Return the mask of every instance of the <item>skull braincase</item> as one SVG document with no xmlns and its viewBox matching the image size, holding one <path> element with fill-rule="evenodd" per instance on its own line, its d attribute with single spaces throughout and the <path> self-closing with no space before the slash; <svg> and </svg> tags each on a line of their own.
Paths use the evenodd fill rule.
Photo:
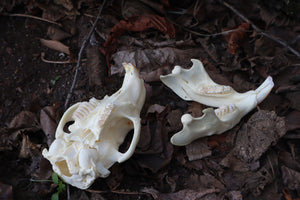
<svg viewBox="0 0 300 200">
<path fill-rule="evenodd" d="M 66 182 L 76 187 L 83 189 L 88 188 L 94 181 L 98 177 L 107 177 L 111 171 L 107 170 L 116 162 L 122 162 L 128 159 L 133 153 L 139 138 L 140 128 L 140 119 L 139 115 L 145 100 L 145 89 L 143 80 L 139 76 L 137 69 L 131 64 L 123 63 L 126 72 L 122 87 L 116 93 L 111 96 L 106 96 L 101 100 L 92 98 L 87 102 L 81 102 L 73 105 L 65 112 L 57 128 L 54 142 L 50 146 L 49 151 L 46 149 L 43 150 L 43 156 L 51 162 L 54 171 Z M 125 153 L 121 153 L 118 149 L 124 140 L 128 132 L 134 128 L 133 137 L 130 145 Z M 66 123 L 74 121 L 68 128 L 69 133 L 64 130 Z"/>
</svg>

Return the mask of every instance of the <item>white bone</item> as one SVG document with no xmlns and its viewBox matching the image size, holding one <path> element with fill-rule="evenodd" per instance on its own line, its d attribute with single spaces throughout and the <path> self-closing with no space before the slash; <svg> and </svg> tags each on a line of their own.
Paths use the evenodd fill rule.
<svg viewBox="0 0 300 200">
<path fill-rule="evenodd" d="M 67 110 L 60 121 L 56 131 L 55 139 L 48 150 L 44 149 L 42 153 L 44 157 L 48 159 L 51 163 L 54 171 L 66 182 L 81 189 L 86 189 L 92 184 L 97 177 L 107 177 L 110 173 L 109 168 L 116 162 L 123 162 L 132 156 L 139 139 L 140 129 L 140 112 L 144 104 L 146 92 L 143 81 L 139 76 L 138 70 L 131 64 L 127 63 L 123 63 L 126 72 L 122 87 L 114 94 L 110 96 L 106 96 L 101 100 L 92 98 L 87 102 L 76 103 Z M 132 141 L 127 151 L 124 153 L 119 152 L 119 147 L 123 142 L 128 132 L 134 128 Z M 74 121 L 74 123 L 68 127 L 70 134 L 63 130 L 67 122 Z"/>
<path fill-rule="evenodd" d="M 269 76 L 256 90 L 252 90 L 244 93 L 239 93 L 229 86 L 220 85 L 212 81 L 205 70 L 200 60 L 192 59 L 193 65 L 190 69 L 184 69 L 179 66 L 175 66 L 171 74 L 160 77 L 163 83 L 173 90 L 175 93 L 185 100 L 192 100 L 209 106 L 218 107 L 218 109 L 214 110 L 210 108 L 203 110 L 204 115 L 198 118 L 194 118 L 188 114 L 183 115 L 181 119 L 183 125 L 183 129 L 174 135 L 171 139 L 172 144 L 180 146 L 186 145 L 199 138 L 216 134 L 220 134 L 234 127 L 241 119 L 244 116 L 253 109 L 268 96 L 274 85 L 272 78 Z"/>
</svg>

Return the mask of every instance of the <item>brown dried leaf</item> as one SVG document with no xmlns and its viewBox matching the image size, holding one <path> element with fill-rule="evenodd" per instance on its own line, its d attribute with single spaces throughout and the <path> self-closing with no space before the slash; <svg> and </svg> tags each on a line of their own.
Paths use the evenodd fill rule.
<svg viewBox="0 0 300 200">
<path fill-rule="evenodd" d="M 219 189 L 211 188 L 212 189 L 207 189 L 202 191 L 198 191 L 189 189 L 184 189 L 174 193 L 167 193 L 165 194 L 161 193 L 157 196 L 159 196 L 159 199 L 178 200 L 184 200 L 182 199 L 189 200 L 198 200 L 205 196 L 210 194 L 219 193 L 220 191 Z"/>
<path fill-rule="evenodd" d="M 255 161 L 260 158 L 263 153 L 272 145 L 275 145 L 280 138 L 286 133 L 285 121 L 282 117 L 278 117 L 274 111 L 268 111 L 260 110 L 251 116 L 247 123 L 241 128 L 237 135 L 236 146 L 233 151 L 234 151 L 234 155 L 240 159 L 245 162 L 251 162 Z"/>
<path fill-rule="evenodd" d="M 298 172 L 289 168 L 285 167 L 287 166 L 282 166 L 281 168 L 283 183 L 291 190 L 299 190 L 300 188 L 300 172 Z"/>
<path fill-rule="evenodd" d="M 111 66 L 111 74 L 118 74 L 122 76 L 125 72 L 122 65 L 122 62 L 128 62 L 134 64 L 140 70 L 141 74 L 145 73 L 149 73 L 157 69 L 161 68 L 161 66 L 169 66 L 172 70 L 174 65 L 187 66 L 190 62 L 190 58 L 197 58 L 203 53 L 203 49 L 201 48 L 179 49 L 168 47 L 163 47 L 165 48 L 149 49 L 150 48 L 145 49 L 127 50 L 118 51 L 112 55 L 112 59 L 115 64 Z"/>
<path fill-rule="evenodd" d="M 9 128 L 19 128 L 17 129 L 24 128 L 38 128 L 39 126 L 38 120 L 36 114 L 29 111 L 21 111 L 20 113 L 16 115 L 10 123 L 9 126 Z"/>
<path fill-rule="evenodd" d="M 237 49 L 239 48 L 246 37 L 246 31 L 250 29 L 250 24 L 245 22 L 246 23 L 242 23 L 239 27 L 238 25 L 237 29 L 241 29 L 236 31 L 235 31 L 231 33 L 230 34 L 228 41 L 228 47 L 231 54 L 235 54 Z"/>
<path fill-rule="evenodd" d="M 61 40 L 65 39 L 72 36 L 71 35 L 71 34 L 68 33 L 60 29 L 54 28 L 53 26 L 49 26 L 47 32 L 47 36 L 52 40 L 60 41 Z"/>
<path fill-rule="evenodd" d="M 287 131 L 291 131 L 293 130 L 300 129 L 300 111 L 299 111 L 293 110 L 295 111 L 290 112 L 285 118 L 287 129 Z"/>
<path fill-rule="evenodd" d="M 57 107 L 58 105 L 54 106 L 47 106 L 42 109 L 40 113 L 40 119 L 41 127 L 47 138 L 47 143 L 49 147 L 55 138 L 55 134 L 58 123 L 57 118 Z"/>
<path fill-rule="evenodd" d="M 182 127 L 181 119 L 182 113 L 183 112 L 179 109 L 175 109 L 177 110 L 173 110 L 169 112 L 167 116 L 168 128 L 168 132 L 179 131 Z"/>
<path fill-rule="evenodd" d="M 207 140 L 203 139 L 199 140 L 197 140 L 186 146 L 186 153 L 188 157 L 189 161 L 192 161 L 204 158 L 212 155 L 212 152 L 207 144 Z"/>
<path fill-rule="evenodd" d="M 107 76 L 107 68 L 105 62 L 105 58 L 101 52 L 100 52 L 98 47 L 94 46 L 89 46 L 86 48 L 87 62 L 88 71 L 89 79 L 89 85 L 90 87 L 101 86 L 103 85 L 105 77 Z"/>
<path fill-rule="evenodd" d="M 70 52 L 69 47 L 58 41 L 54 40 L 48 40 L 40 38 L 40 40 L 41 44 L 51 49 L 61 52 L 65 53 L 69 55 L 70 55 Z"/>
<path fill-rule="evenodd" d="M 160 81 L 160 75 L 165 75 L 170 73 L 171 71 L 171 70 L 170 66 L 165 66 L 163 67 L 162 67 L 148 73 L 144 72 L 142 72 L 140 73 L 142 78 L 144 79 L 144 81 L 149 83 L 150 82 L 156 82 Z"/>
</svg>

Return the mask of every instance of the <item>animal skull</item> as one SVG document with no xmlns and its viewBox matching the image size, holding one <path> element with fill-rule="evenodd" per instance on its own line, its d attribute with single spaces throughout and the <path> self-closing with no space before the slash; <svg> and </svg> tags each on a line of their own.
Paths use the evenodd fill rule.
<svg viewBox="0 0 300 200">
<path fill-rule="evenodd" d="M 184 69 L 179 66 L 175 66 L 171 74 L 160 77 L 163 83 L 173 90 L 175 93 L 185 100 L 192 100 L 209 106 L 218 107 L 218 108 L 214 110 L 210 108 L 203 110 L 204 115 L 198 118 L 194 118 L 188 114 L 183 115 L 181 119 L 183 125 L 183 129 L 171 138 L 171 143 L 180 146 L 187 145 L 195 139 L 216 134 L 220 134 L 234 127 L 241 119 L 245 115 L 253 109 L 267 97 L 274 85 L 272 78 L 269 76 L 256 90 L 252 90 L 244 93 L 239 93 L 229 86 L 220 85 L 212 81 L 205 70 L 200 60 L 192 59 L 193 65 L 191 69 Z"/>
<path fill-rule="evenodd" d="M 123 63 L 126 72 L 122 87 L 116 93 L 111 96 L 106 96 L 101 100 L 92 98 L 87 102 L 80 102 L 70 107 L 64 114 L 57 128 L 54 142 L 50 146 L 49 151 L 46 149 L 43 150 L 43 156 L 51 162 L 54 171 L 66 182 L 81 189 L 86 189 L 92 184 L 97 177 L 107 177 L 110 173 L 109 168 L 116 162 L 121 163 L 130 158 L 134 151 L 139 139 L 140 129 L 140 112 L 144 103 L 146 93 L 143 80 L 139 76 L 138 70 L 131 64 L 127 63 Z M 124 153 L 119 152 L 118 148 L 123 142 L 128 132 L 134 128 L 132 141 L 127 151 Z M 63 130 L 66 123 L 74 120 L 74 123 L 68 127 L 70 134 Z"/>
</svg>

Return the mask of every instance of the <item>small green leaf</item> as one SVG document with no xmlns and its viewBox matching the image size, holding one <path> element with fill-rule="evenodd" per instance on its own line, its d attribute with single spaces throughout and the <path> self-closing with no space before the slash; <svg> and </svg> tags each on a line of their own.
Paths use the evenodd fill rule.
<svg viewBox="0 0 300 200">
<path fill-rule="evenodd" d="M 59 193 L 57 193 L 59 192 L 55 193 L 51 196 L 51 200 L 59 200 Z"/>
<path fill-rule="evenodd" d="M 53 171 L 52 178 L 52 179 L 55 184 L 59 184 L 59 182 L 58 175 L 54 172 Z"/>
</svg>

